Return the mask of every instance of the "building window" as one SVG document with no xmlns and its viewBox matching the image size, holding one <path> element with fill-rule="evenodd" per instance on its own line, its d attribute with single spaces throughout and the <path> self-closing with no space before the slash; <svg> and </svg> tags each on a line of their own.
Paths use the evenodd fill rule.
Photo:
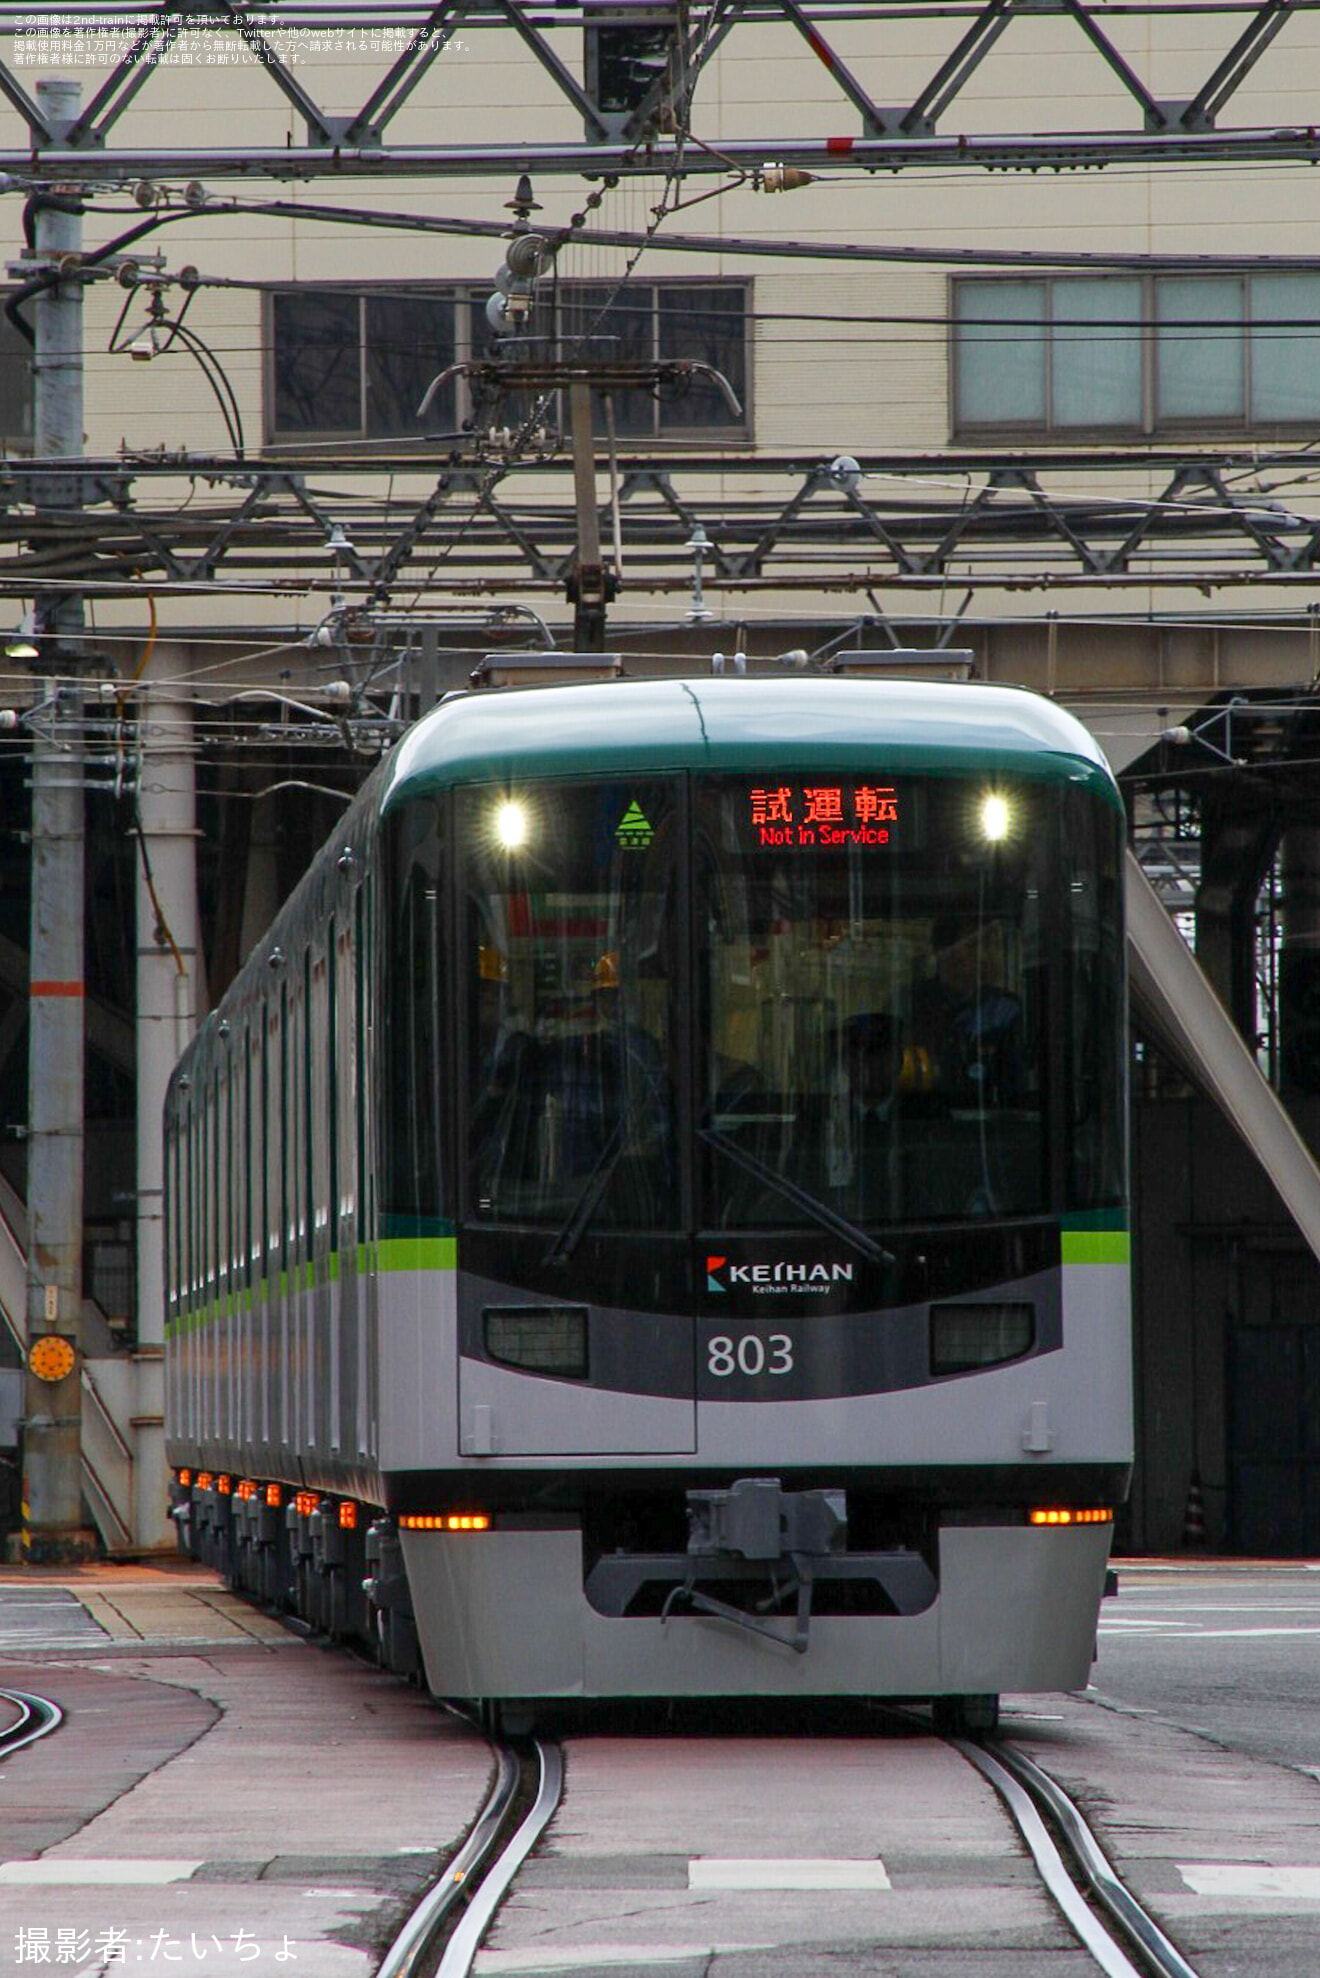
<svg viewBox="0 0 1320 1978">
<path fill-rule="evenodd" d="M 273 400 L 272 437 L 343 436 L 389 439 L 422 432 L 415 412 L 432 378 L 455 361 L 455 305 L 451 297 L 383 293 L 367 295 L 321 290 L 278 291 L 272 298 Z M 444 421 L 445 409 L 437 405 L 436 414 Z M 434 418 L 428 416 L 426 427 L 435 430 Z M 452 419 L 452 389 L 447 416 Z"/>
<path fill-rule="evenodd" d="M 1238 276 L 1029 278 L 956 280 L 953 285 L 953 407 L 956 432 L 1075 434 L 1096 431 L 1150 433 L 1316 426 L 1320 414 L 1320 274 Z"/>
<path fill-rule="evenodd" d="M 450 379 L 420 422 L 415 414 L 428 386 L 442 369 L 492 355 L 493 336 L 485 317 L 488 285 L 425 291 L 392 290 L 368 294 L 320 287 L 279 290 L 269 297 L 267 439 L 275 443 L 313 438 L 395 439 L 458 431 L 474 423 L 516 424 L 531 408 L 519 402 L 483 408 L 463 378 Z M 579 283 L 543 284 L 530 334 L 574 340 L 594 357 L 652 361 L 685 357 L 707 365 L 725 377 L 742 411 L 736 415 L 718 386 L 703 378 L 675 388 L 629 390 L 614 394 L 614 425 L 619 437 L 639 442 L 661 439 L 746 439 L 752 430 L 748 403 L 750 288 L 746 282 L 630 282 L 624 287 Z M 604 407 L 597 406 L 596 430 L 604 433 Z M 560 427 L 567 425 L 567 404 L 556 408 Z"/>
</svg>

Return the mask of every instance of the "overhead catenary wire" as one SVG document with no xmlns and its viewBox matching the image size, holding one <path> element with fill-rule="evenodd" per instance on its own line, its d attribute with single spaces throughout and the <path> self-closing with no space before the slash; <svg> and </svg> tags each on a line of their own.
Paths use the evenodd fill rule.
<svg viewBox="0 0 1320 1978">
<path fill-rule="evenodd" d="M 662 230 L 654 224 L 644 230 L 592 227 L 590 238 L 595 245 L 663 252 L 882 263 L 1179 272 L 1315 272 L 1315 256 L 1021 248 L 818 239 L 781 235 L 756 237 L 730 233 L 690 234 Z M 214 195 L 193 206 L 159 209 L 152 219 L 96 252 L 103 258 L 153 227 L 186 219 L 216 219 L 231 215 L 266 216 L 314 223 L 496 240 L 508 235 L 505 221 L 288 200 L 256 200 Z M 554 250 L 572 237 L 572 227 L 561 225 L 541 229 Z M 724 190 L 738 190 L 741 179 Z"/>
</svg>

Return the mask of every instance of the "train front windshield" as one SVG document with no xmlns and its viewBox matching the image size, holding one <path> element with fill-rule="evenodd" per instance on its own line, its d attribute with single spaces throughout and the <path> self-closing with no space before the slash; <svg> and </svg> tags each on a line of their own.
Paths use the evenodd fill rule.
<svg viewBox="0 0 1320 1978">
<path fill-rule="evenodd" d="M 570 1244 L 584 1228 L 678 1233 L 688 1201 L 697 1228 L 717 1230 L 901 1225 L 1106 1205 L 1123 1199 L 1120 843 L 1117 817 L 1083 785 L 999 779 L 802 773 L 563 783 L 461 793 L 458 840 L 465 860 L 469 1214 L 478 1222 L 545 1227 Z"/>
</svg>

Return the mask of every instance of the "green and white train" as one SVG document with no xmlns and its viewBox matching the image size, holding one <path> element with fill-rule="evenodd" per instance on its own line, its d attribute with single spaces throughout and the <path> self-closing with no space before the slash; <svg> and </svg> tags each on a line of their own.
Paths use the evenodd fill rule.
<svg viewBox="0 0 1320 1978">
<path fill-rule="evenodd" d="M 517 1712 L 539 1698 L 748 1694 L 935 1697 L 954 1720 L 992 1722 L 998 1693 L 1086 1683 L 1116 1506 L 1127 1492 L 1131 1452 L 1121 799 L 1089 734 L 1052 704 L 1017 689 L 797 676 L 594 683 L 453 695 L 412 728 L 373 777 L 175 1071 L 166 1111 L 169 1450 L 184 1541 L 247 1586 L 334 1630 L 371 1632 L 391 1666 L 420 1667 L 432 1691 Z"/>
</svg>

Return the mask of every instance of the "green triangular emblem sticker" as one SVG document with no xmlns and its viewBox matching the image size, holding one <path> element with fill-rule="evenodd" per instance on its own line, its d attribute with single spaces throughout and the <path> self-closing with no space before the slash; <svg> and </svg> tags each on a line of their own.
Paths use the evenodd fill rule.
<svg viewBox="0 0 1320 1978">
<path fill-rule="evenodd" d="M 616 840 L 623 849 L 645 849 L 654 841 L 654 829 L 635 799 L 629 805 L 615 832 Z"/>
</svg>

